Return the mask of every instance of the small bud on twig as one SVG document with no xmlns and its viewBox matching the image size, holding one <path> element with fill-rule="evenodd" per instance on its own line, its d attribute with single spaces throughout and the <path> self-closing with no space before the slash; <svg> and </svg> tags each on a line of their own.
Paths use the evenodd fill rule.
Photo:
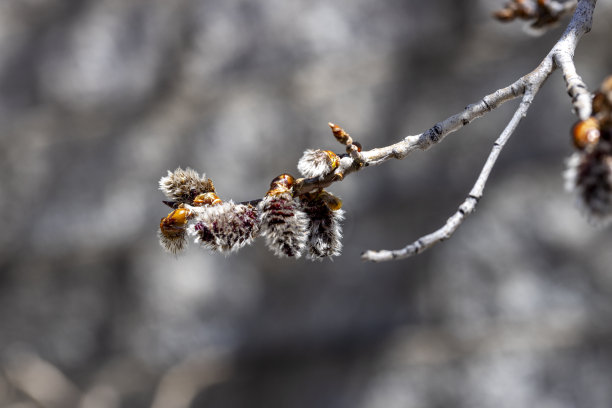
<svg viewBox="0 0 612 408">
<path fill-rule="evenodd" d="M 328 126 L 330 127 L 332 131 L 334 136 L 338 142 L 344 145 L 349 145 L 353 143 L 353 141 L 349 134 L 343 129 L 339 126 L 329 121 Z"/>
<path fill-rule="evenodd" d="M 331 129 L 336 140 L 342 144 L 346 146 L 346 151 L 351 157 L 359 167 L 365 165 L 366 160 L 362 153 L 362 145 L 358 142 L 353 141 L 351 137 L 344 129 L 337 125 L 333 123 L 329 122 L 328 125 Z M 341 180 L 342 178 L 342 174 L 338 174 Z"/>
</svg>

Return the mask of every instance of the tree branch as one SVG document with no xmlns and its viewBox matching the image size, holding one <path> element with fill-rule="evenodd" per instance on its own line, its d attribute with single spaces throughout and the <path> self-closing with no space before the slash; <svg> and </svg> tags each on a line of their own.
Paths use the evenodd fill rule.
<svg viewBox="0 0 612 408">
<path fill-rule="evenodd" d="M 591 29 L 593 12 L 597 0 L 580 0 L 568 26 L 559 40 L 535 70 L 521 78 L 511 85 L 483 98 L 479 105 L 467 107 L 463 113 L 455 115 L 436 125 L 419 136 L 409 136 L 402 141 L 394 145 L 364 153 L 367 158 L 374 157 L 373 164 L 378 164 L 392 157 L 402 158 L 412 151 L 418 149 L 425 149 L 457 129 L 516 96 L 520 93 L 524 93 L 521 103 L 510 121 L 496 141 L 490 154 L 474 186 L 455 214 L 451 216 L 443 227 L 418 239 L 410 245 L 398 250 L 365 251 L 361 259 L 378 262 L 404 258 L 420 253 L 451 236 L 468 215 L 472 213 L 483 193 L 484 187 L 491 171 L 503 147 L 525 115 L 533 99 L 540 88 L 557 66 L 561 68 L 574 109 L 580 119 L 587 119 L 591 114 L 591 97 L 584 82 L 577 74 L 573 59 L 575 49 L 581 37 Z"/>
<path fill-rule="evenodd" d="M 281 224 L 283 228 L 295 227 L 292 233 L 310 234 L 312 242 L 328 242 L 332 237 L 339 239 L 340 233 L 339 227 L 321 237 L 320 227 L 308 232 L 308 228 L 300 228 L 298 213 L 304 218 L 304 225 L 318 225 L 297 207 L 293 200 L 318 203 L 315 221 L 328 226 L 338 221 L 331 215 L 340 207 L 340 199 L 334 198 L 332 207 L 328 201 L 332 195 L 319 191 L 363 168 L 381 164 L 390 159 L 403 159 L 416 150 L 425 150 L 442 141 L 447 136 L 512 99 L 521 97 L 521 101 L 514 114 L 496 141 L 471 191 L 458 209 L 441 228 L 420 238 L 400 250 L 365 251 L 361 259 L 377 262 L 404 258 L 421 252 L 450 237 L 474 209 L 482 196 L 488 178 L 502 149 L 526 114 L 537 92 L 557 67 L 561 69 L 575 114 L 583 121 L 592 115 L 591 95 L 577 71 L 573 60 L 576 47 L 581 37 L 591 29 L 594 8 L 597 0 L 580 0 L 576 3 L 572 1 L 558 7 L 576 7 L 572 18 L 563 34 L 536 69 L 507 86 L 485 96 L 477 102 L 466 107 L 462 111 L 439 122 L 421 134 L 408 136 L 394 144 L 365 151 L 341 128 L 330 123 L 334 137 L 346 147 L 346 154 L 339 155 L 328 151 L 307 151 L 298 164 L 298 169 L 310 178 L 295 179 L 286 173 L 275 179 L 264 199 L 275 203 L 262 206 L 274 216 L 274 225 Z M 187 225 L 191 235 L 195 235 L 203 242 L 222 240 L 223 245 L 211 245 L 221 251 L 231 248 L 236 249 L 248 243 L 258 234 L 262 217 L 252 208 L 263 200 L 255 200 L 236 205 L 232 202 L 222 208 L 213 207 L 215 202 L 222 202 L 214 193 L 213 183 L 200 177 L 195 171 L 178 169 L 160 180 L 160 187 L 172 201 L 165 202 L 176 209 L 160 222 L 162 244 L 173 253 L 184 247 Z M 533 15 L 542 26 L 557 21 L 563 9 L 555 10 L 545 9 L 544 16 Z M 224 215 L 226 232 L 208 218 L 219 215 L 220 208 L 228 213 Z M 279 230 L 280 244 L 287 235 Z M 299 245 L 295 253 L 299 254 L 304 245 Z M 212 206 L 206 209 L 189 206 Z M 247 218 L 232 212 L 248 214 Z M 237 225 L 243 227 L 239 232 L 235 231 Z M 557 3 L 546 3 L 548 8 Z M 516 4 L 525 5 L 517 0 Z"/>
<path fill-rule="evenodd" d="M 508 140 L 515 130 L 521 120 L 526 114 L 531 104 L 535 91 L 526 91 L 518 108 L 508 124 L 496 141 L 472 189 L 465 200 L 459 207 L 456 213 L 451 216 L 441 228 L 431 233 L 420 238 L 402 249 L 396 250 L 367 251 L 362 255 L 362 259 L 377 262 L 386 261 L 405 258 L 420 253 L 436 244 L 449 238 L 464 220 L 469 215 L 473 212 L 478 202 L 482 196 L 486 182 L 495 163 L 501 151 Z"/>
</svg>

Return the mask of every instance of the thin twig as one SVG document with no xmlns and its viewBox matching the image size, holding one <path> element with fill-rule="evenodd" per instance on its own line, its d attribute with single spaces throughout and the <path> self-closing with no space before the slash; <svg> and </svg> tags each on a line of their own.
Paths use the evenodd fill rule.
<svg viewBox="0 0 612 408">
<path fill-rule="evenodd" d="M 590 94 L 581 78 L 577 74 L 573 59 L 575 49 L 581 37 L 591 29 L 593 12 L 597 0 L 580 0 L 574 14 L 563 35 L 536 69 L 509 86 L 483 98 L 482 103 L 491 109 L 512 98 L 508 95 L 508 88 L 517 96 L 517 91 L 525 92 L 522 101 L 512 118 L 497 140 L 475 184 L 465 200 L 454 215 L 450 217 L 443 227 L 418 239 L 410 245 L 398 250 L 365 251 L 361 259 L 378 262 L 404 258 L 421 252 L 450 237 L 467 216 L 472 213 L 483 193 L 485 184 L 502 148 L 526 113 L 533 99 L 541 86 L 558 66 L 562 69 L 574 110 L 581 119 L 589 118 L 591 111 Z M 413 150 L 424 147 L 418 143 L 427 137 L 428 132 L 433 136 L 438 135 L 438 139 L 430 137 L 429 140 L 436 143 L 448 133 L 458 129 L 457 120 L 464 118 L 459 114 L 439 123 L 431 129 L 416 138 L 410 136 L 398 144 L 382 149 L 374 149 L 385 153 L 375 155 L 377 160 L 384 161 L 391 157 L 402 158 Z M 474 111 L 468 107 L 464 113 L 473 114 L 475 119 L 487 112 Z M 498 103 L 493 106 L 487 98 Z M 496 94 L 499 98 L 490 98 Z M 387 153 L 390 147 L 393 153 Z M 370 157 L 367 151 L 364 155 Z M 375 160 L 373 164 L 379 164 Z"/>
<path fill-rule="evenodd" d="M 522 118 L 525 116 L 533 98 L 534 92 L 527 91 L 512 118 L 495 143 L 471 191 L 455 213 L 447 221 L 442 227 L 431 233 L 420 238 L 402 249 L 396 250 L 367 251 L 362 255 L 362 259 L 376 262 L 393 260 L 405 258 L 420 253 L 436 244 L 449 238 L 455 231 L 468 215 L 472 213 L 483 194 L 484 187 L 492 169 L 501 151 L 508 140 L 515 130 Z"/>
<path fill-rule="evenodd" d="M 551 52 L 555 63 L 559 67 L 563 73 L 563 77 L 566 83 L 568 93 L 572 99 L 573 107 L 575 112 L 581 120 L 587 119 L 591 114 L 591 95 L 582 79 L 577 73 L 573 59 L 576 46 L 578 42 L 583 35 L 591 30 L 592 24 L 593 13 L 597 0 L 584 0 L 579 2 L 573 17 L 564 33 Z"/>
</svg>

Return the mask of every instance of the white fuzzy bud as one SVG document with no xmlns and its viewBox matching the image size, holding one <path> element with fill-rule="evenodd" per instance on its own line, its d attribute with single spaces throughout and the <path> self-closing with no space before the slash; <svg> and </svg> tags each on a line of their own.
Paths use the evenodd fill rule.
<svg viewBox="0 0 612 408">
<path fill-rule="evenodd" d="M 206 178 L 203 173 L 201 178 L 197 171 L 189 168 L 185 169 L 177 168 L 174 172 L 168 171 L 168 175 L 160 179 L 159 184 L 159 189 L 171 200 L 183 203 L 190 203 L 197 195 L 210 192 L 214 192 L 214 187 L 212 181 Z"/>
<path fill-rule="evenodd" d="M 339 164 L 339 157 L 334 153 L 330 151 L 320 150 L 312 150 L 310 149 L 305 151 L 300 159 L 299 159 L 297 167 L 302 176 L 309 178 L 317 177 L 321 178 L 335 170 Z"/>
</svg>

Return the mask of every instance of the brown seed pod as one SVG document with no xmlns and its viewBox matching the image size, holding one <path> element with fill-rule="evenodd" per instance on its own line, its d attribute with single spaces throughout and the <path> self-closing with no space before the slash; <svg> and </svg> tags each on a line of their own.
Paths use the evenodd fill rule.
<svg viewBox="0 0 612 408">
<path fill-rule="evenodd" d="M 577 122 L 572 128 L 572 132 L 573 142 L 576 148 L 580 150 L 583 150 L 598 143 L 601 134 L 599 121 L 595 117 L 590 117 L 584 120 Z"/>
</svg>

